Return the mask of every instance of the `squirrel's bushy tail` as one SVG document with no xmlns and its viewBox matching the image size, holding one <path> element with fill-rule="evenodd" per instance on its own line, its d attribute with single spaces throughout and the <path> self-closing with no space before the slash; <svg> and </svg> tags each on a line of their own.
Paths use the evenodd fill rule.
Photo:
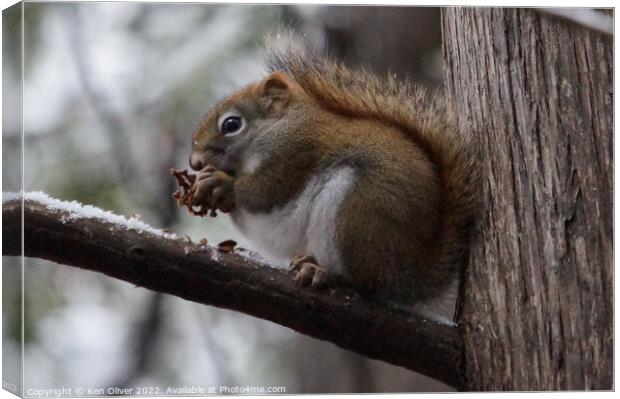
<svg viewBox="0 0 620 399">
<path fill-rule="evenodd" d="M 354 72 L 343 65 L 311 54 L 300 46 L 290 44 L 268 47 L 266 54 L 266 63 L 269 70 L 284 72 L 295 81 L 310 95 L 316 98 L 320 104 L 331 111 L 362 118 L 370 118 L 398 128 L 407 133 L 408 137 L 426 152 L 431 160 L 437 167 L 437 172 L 441 182 L 441 237 L 436 241 L 442 245 L 437 250 L 436 261 L 456 273 L 463 261 L 469 242 L 469 231 L 472 224 L 475 207 L 478 173 L 477 159 L 471 136 L 459 131 L 452 113 L 447 107 L 439 93 L 431 97 L 427 92 L 408 83 L 398 81 L 392 76 L 380 79 L 364 70 Z"/>
</svg>

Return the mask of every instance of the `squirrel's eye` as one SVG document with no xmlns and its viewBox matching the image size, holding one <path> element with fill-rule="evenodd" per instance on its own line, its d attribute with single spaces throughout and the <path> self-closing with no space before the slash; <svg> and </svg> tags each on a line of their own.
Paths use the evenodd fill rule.
<svg viewBox="0 0 620 399">
<path fill-rule="evenodd" d="M 222 134 L 226 135 L 230 135 L 238 132 L 242 128 L 243 124 L 242 119 L 237 116 L 229 116 L 222 122 L 220 130 Z"/>
</svg>

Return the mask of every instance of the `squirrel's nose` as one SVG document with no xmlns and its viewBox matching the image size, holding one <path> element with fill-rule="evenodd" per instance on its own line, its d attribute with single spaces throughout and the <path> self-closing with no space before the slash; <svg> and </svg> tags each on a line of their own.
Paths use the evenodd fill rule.
<svg viewBox="0 0 620 399">
<path fill-rule="evenodd" d="M 205 165 L 204 164 L 202 158 L 200 154 L 194 153 L 190 155 L 189 162 L 189 163 L 192 169 L 196 171 L 198 171 L 202 170 Z"/>
</svg>

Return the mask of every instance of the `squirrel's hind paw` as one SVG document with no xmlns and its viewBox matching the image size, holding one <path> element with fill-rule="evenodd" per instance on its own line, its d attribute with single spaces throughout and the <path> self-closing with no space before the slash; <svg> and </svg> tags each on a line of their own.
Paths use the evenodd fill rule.
<svg viewBox="0 0 620 399">
<path fill-rule="evenodd" d="M 298 286 L 309 286 L 316 289 L 321 289 L 326 287 L 329 280 L 329 273 L 323 268 L 318 265 L 316 259 L 311 256 L 301 256 L 294 259 L 291 264 L 291 270 L 295 273 L 294 280 Z"/>
</svg>

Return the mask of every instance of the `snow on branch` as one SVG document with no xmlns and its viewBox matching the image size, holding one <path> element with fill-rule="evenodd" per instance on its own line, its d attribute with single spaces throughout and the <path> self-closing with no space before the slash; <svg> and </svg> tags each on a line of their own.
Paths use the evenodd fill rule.
<svg viewBox="0 0 620 399">
<path fill-rule="evenodd" d="M 126 218 L 94 207 L 54 199 L 42 193 L 25 193 L 23 201 L 20 195 L 3 193 L 3 255 L 22 256 L 22 231 L 24 235 L 24 256 L 44 259 L 101 273 L 149 289 L 200 303 L 238 311 L 274 322 L 315 338 L 326 340 L 349 350 L 413 370 L 453 386 L 458 386 L 464 344 L 456 327 L 436 322 L 360 295 L 349 287 L 339 285 L 323 291 L 298 287 L 287 272 L 270 266 L 246 251 L 222 252 L 208 245 L 197 244 L 157 230 L 134 218 Z"/>
<path fill-rule="evenodd" d="M 99 208 L 91 205 L 84 205 L 77 201 L 64 201 L 53 198 L 42 192 L 25 192 L 23 196 L 25 201 L 32 201 L 46 206 L 47 209 L 65 212 L 62 219 L 63 222 L 70 220 L 85 218 L 97 219 L 114 225 L 118 227 L 122 227 L 128 230 L 135 230 L 138 232 L 146 232 L 169 239 L 177 239 L 176 235 L 165 232 L 160 229 L 156 229 L 145 223 L 135 216 L 127 218 Z M 3 203 L 20 199 L 22 194 L 13 192 L 2 192 Z"/>
</svg>

